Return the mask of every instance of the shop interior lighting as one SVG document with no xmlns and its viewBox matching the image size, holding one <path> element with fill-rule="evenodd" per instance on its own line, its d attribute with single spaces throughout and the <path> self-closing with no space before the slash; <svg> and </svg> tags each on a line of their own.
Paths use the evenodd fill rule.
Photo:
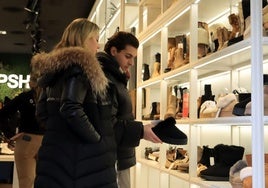
<svg viewBox="0 0 268 188">
<path fill-rule="evenodd" d="M 139 26 L 138 25 L 138 19 L 134 20 L 133 23 L 128 27 L 131 28 Z"/>
<path fill-rule="evenodd" d="M 195 4 L 198 4 L 201 0 L 197 0 L 193 3 Z"/>
<path fill-rule="evenodd" d="M 157 81 L 150 82 L 146 84 L 140 84 L 142 85 L 137 87 L 139 88 L 143 88 L 157 84 L 158 84 L 162 81 L 160 80 L 155 80 Z"/>
<path fill-rule="evenodd" d="M 90 19 L 90 21 L 93 21 L 95 19 L 96 15 L 96 11 L 95 11 Z"/>
<path fill-rule="evenodd" d="M 210 26 L 216 22 L 214 21 L 216 21 L 225 16 L 230 14 L 230 8 L 226 9 L 225 11 L 218 15 L 213 18 L 207 22 L 208 24 L 208 26 Z"/>
<path fill-rule="evenodd" d="M 190 6 L 189 6 L 185 9 L 183 10 L 185 11 L 183 11 L 171 20 L 166 24 L 165 25 L 166 28 L 168 26 L 180 17 L 188 11 L 190 10 Z"/>
<path fill-rule="evenodd" d="M 4 30 L 0 30 L 0 35 L 6 35 L 7 33 L 8 32 Z"/>
<path fill-rule="evenodd" d="M 230 74 L 230 71 L 225 71 L 227 72 L 223 72 L 221 73 L 215 74 L 212 76 L 208 76 L 204 78 L 198 79 L 198 81 L 203 82 L 208 81 L 206 80 L 210 80 L 216 77 L 226 76 L 226 75 Z"/>
<path fill-rule="evenodd" d="M 104 37 L 105 33 L 105 26 L 102 26 L 104 27 L 100 30 L 99 34 L 100 32 L 99 40 L 100 40 Z"/>
<path fill-rule="evenodd" d="M 179 72 L 178 74 L 174 74 L 170 76 L 164 78 L 164 80 L 169 80 L 180 75 L 186 74 L 186 73 L 190 71 L 188 70 L 184 70 L 186 71 Z"/>
<path fill-rule="evenodd" d="M 246 46 L 248 47 L 241 48 L 241 49 L 230 53 L 214 59 L 205 63 L 202 64 L 195 67 L 197 69 L 207 65 L 214 62 L 219 60 L 233 55 L 241 52 L 250 48 L 250 46 Z"/>
<path fill-rule="evenodd" d="M 141 45 L 142 45 L 147 42 L 160 32 L 162 29 L 161 27 L 159 30 L 158 30 L 148 37 L 147 38 L 147 39 L 142 42 L 141 41 Z"/>
<path fill-rule="evenodd" d="M 120 9 L 118 9 L 111 19 L 111 21 L 110 19 L 108 25 L 107 23 L 107 28 L 109 28 L 118 16 L 120 12 Z"/>
</svg>

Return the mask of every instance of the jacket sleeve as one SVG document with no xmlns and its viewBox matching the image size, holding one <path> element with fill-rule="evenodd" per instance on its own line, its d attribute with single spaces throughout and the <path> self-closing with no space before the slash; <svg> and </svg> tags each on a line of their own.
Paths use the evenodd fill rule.
<svg viewBox="0 0 268 188">
<path fill-rule="evenodd" d="M 46 103 L 47 99 L 46 90 L 47 89 L 43 88 L 40 94 L 40 96 L 36 105 L 36 115 L 38 122 L 43 124 L 44 123 L 46 122 L 48 116 L 47 111 Z"/>
<path fill-rule="evenodd" d="M 114 85 L 110 82 L 109 93 L 110 94 L 112 101 L 112 116 L 115 133 L 117 144 L 122 147 L 135 147 L 139 145 L 140 141 L 143 137 L 143 123 L 138 121 L 130 120 L 124 120 L 119 118 L 118 113 L 118 107 L 117 92 Z"/>
<path fill-rule="evenodd" d="M 89 120 L 87 115 L 85 113 L 82 105 L 86 96 L 87 91 L 88 87 L 82 76 L 73 76 L 66 81 L 65 84 L 61 98 L 62 103 L 60 111 L 62 116 L 66 119 L 70 127 L 82 140 L 86 142 L 93 143 L 99 142 L 100 138 L 100 136 L 93 126 Z"/>
<path fill-rule="evenodd" d="M 10 115 L 15 114 L 19 108 L 19 107 L 21 103 L 21 97 L 23 97 L 21 93 L 20 95 L 17 96 L 5 104 L 3 108 L 0 111 L 0 117 L 6 117 Z"/>
</svg>

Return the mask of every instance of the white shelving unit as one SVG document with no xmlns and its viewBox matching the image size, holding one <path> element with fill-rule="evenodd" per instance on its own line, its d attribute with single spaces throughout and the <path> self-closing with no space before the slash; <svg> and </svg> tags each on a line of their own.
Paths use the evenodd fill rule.
<svg viewBox="0 0 268 188">
<path fill-rule="evenodd" d="M 228 22 L 228 16 L 232 13 L 237 13 L 237 4 L 242 0 L 223 0 L 219 1 L 211 0 L 136 0 L 132 1 L 124 0 L 101 0 L 96 2 L 88 18 L 96 23 L 101 27 L 100 41 L 103 45 L 109 36 L 114 32 L 118 26 L 121 30 L 129 30 L 135 26 L 140 45 L 137 58 L 137 71 L 136 120 L 142 120 L 142 116 L 150 113 L 151 102 L 160 102 L 160 116 L 162 120 L 167 109 L 168 87 L 175 84 L 189 88 L 190 92 L 189 118 L 177 120 L 177 126 L 188 135 L 188 144 L 182 147 L 186 149 L 190 156 L 189 173 L 183 173 L 165 168 L 166 152 L 170 145 L 166 144 L 155 144 L 142 140 L 136 151 L 137 157 L 137 164 L 132 170 L 132 188 L 175 188 L 179 187 L 188 188 L 232 188 L 229 182 L 206 181 L 196 176 L 197 160 L 197 146 L 209 145 L 211 147 L 221 143 L 239 145 L 245 147 L 245 154 L 252 153 L 253 177 L 253 188 L 264 188 L 264 153 L 268 153 L 268 138 L 267 131 L 268 117 L 263 114 L 263 73 L 268 74 L 268 37 L 262 37 L 262 19 L 261 0 L 251 0 L 251 29 L 251 37 L 199 59 L 197 58 L 198 20 L 210 24 L 222 22 L 231 31 L 231 27 Z M 252 115 L 201 119 L 197 119 L 197 100 L 203 93 L 204 84 L 211 84 L 213 93 L 216 99 L 218 95 L 226 89 L 230 92 L 239 87 L 244 87 L 251 93 L 252 105 Z M 168 38 L 182 34 L 190 35 L 189 56 L 189 63 L 165 74 L 163 70 L 167 67 L 168 53 Z M 157 52 L 161 53 L 161 75 L 142 82 L 142 69 L 143 63 L 149 64 L 151 73 L 153 70 L 154 56 Z M 159 162 L 146 160 L 144 156 L 145 147 L 160 147 L 160 153 Z M 117 6 L 117 10 L 111 14 L 110 9 L 111 3 Z"/>
</svg>

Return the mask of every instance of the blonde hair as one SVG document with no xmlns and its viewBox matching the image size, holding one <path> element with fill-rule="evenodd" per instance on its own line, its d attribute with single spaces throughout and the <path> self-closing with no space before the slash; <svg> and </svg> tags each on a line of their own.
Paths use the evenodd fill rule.
<svg viewBox="0 0 268 188">
<path fill-rule="evenodd" d="M 79 18 L 74 20 L 66 27 L 66 28 L 59 43 L 55 46 L 55 49 L 59 49 L 57 48 L 76 46 L 84 47 L 84 43 L 87 37 L 93 37 L 99 34 L 99 26 L 85 18 Z"/>
</svg>

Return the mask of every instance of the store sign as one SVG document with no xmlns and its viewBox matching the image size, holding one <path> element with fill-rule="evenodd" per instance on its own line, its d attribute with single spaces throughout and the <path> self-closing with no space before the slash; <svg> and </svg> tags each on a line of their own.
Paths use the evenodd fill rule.
<svg viewBox="0 0 268 188">
<path fill-rule="evenodd" d="M 14 74 L 7 75 L 5 74 L 0 74 L 0 84 L 5 84 L 10 88 L 14 89 L 15 88 L 29 88 L 30 75 L 25 75 L 27 76 L 23 75 L 19 74 L 20 75 Z"/>
</svg>

